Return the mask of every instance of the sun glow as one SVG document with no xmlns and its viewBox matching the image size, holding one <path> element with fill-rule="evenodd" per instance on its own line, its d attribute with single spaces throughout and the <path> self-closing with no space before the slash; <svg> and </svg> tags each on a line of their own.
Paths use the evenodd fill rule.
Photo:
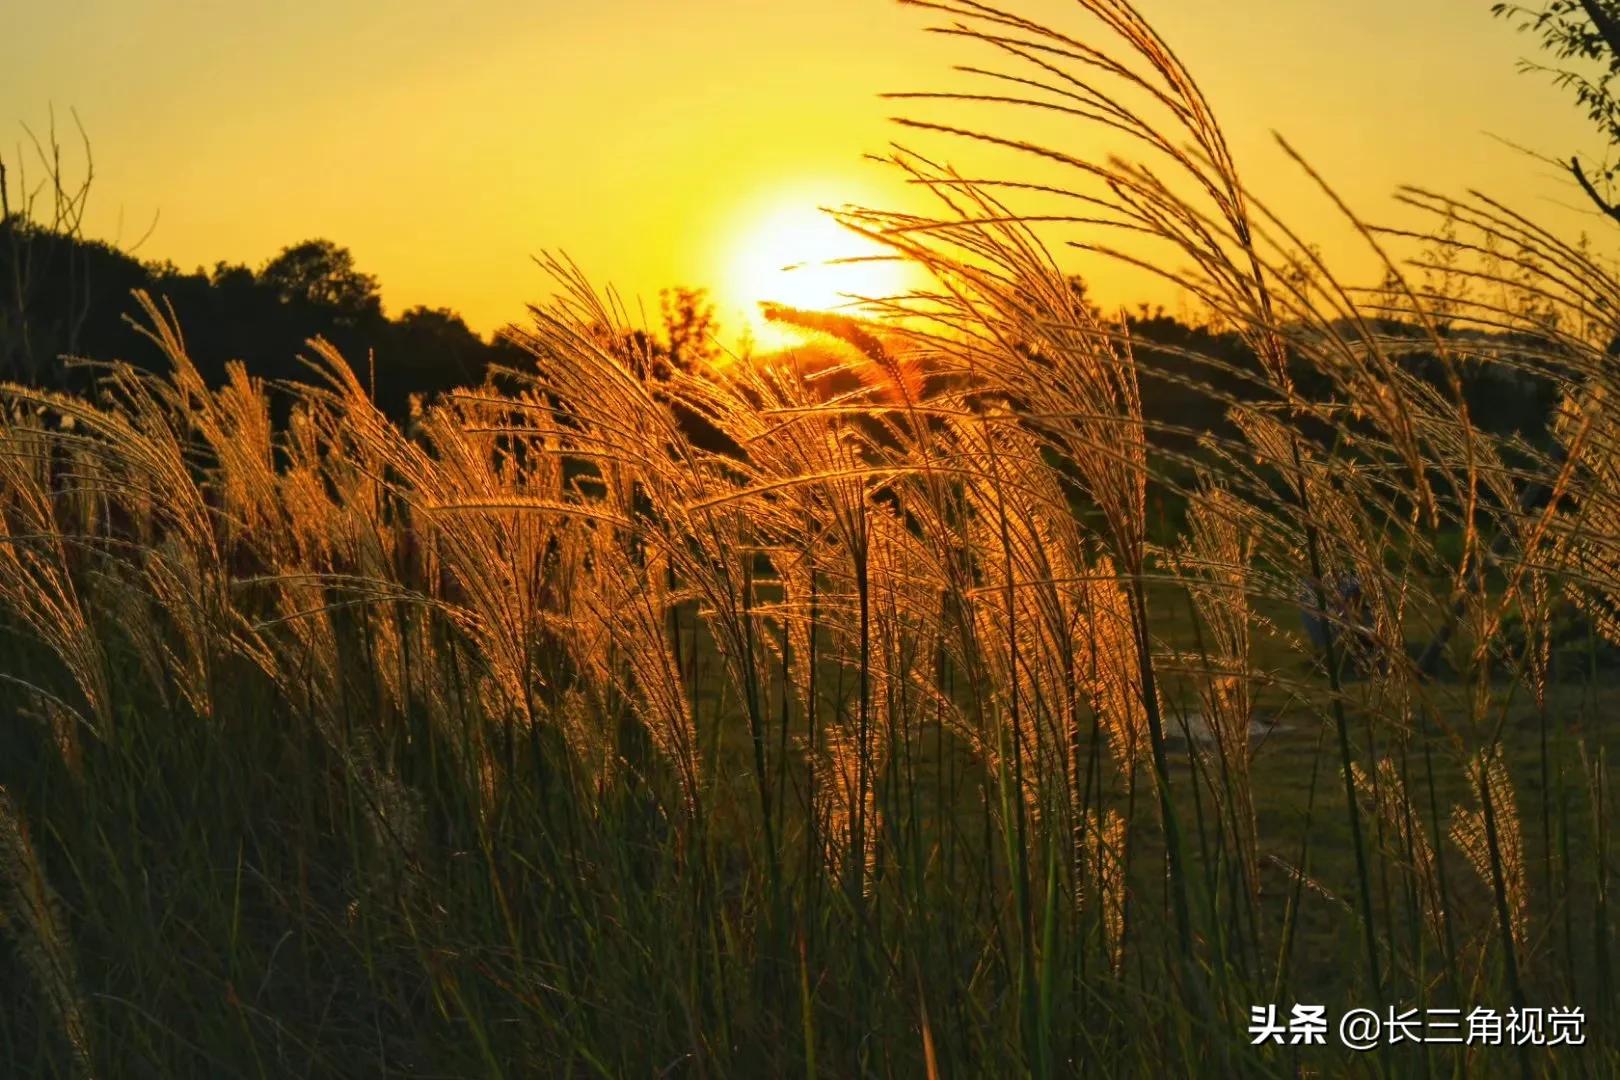
<svg viewBox="0 0 1620 1080">
<path fill-rule="evenodd" d="M 784 201 L 765 205 L 744 219 L 730 250 L 725 288 L 730 301 L 744 308 L 748 326 L 758 345 L 768 349 L 788 346 L 801 340 L 799 332 L 768 321 L 761 315 L 761 305 L 780 304 L 802 309 L 851 311 L 858 300 L 887 298 L 905 291 L 910 275 L 905 265 L 882 243 L 848 229 L 812 201 Z"/>
</svg>

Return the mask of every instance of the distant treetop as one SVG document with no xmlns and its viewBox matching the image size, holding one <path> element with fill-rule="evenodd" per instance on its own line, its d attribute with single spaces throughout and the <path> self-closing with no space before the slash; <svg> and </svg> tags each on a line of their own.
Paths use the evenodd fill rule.
<svg viewBox="0 0 1620 1080">
<path fill-rule="evenodd" d="M 357 270 L 352 253 L 346 248 L 324 239 L 313 239 L 287 247 L 266 263 L 259 273 L 260 282 L 276 291 L 283 302 L 302 302 L 326 307 L 356 321 L 381 315 L 381 300 L 377 278 Z"/>
</svg>

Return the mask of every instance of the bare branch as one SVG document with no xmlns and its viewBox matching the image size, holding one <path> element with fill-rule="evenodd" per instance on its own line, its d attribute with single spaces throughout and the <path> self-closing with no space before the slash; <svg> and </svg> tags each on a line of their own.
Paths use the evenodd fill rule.
<svg viewBox="0 0 1620 1080">
<path fill-rule="evenodd" d="M 1591 201 L 1606 215 L 1620 223 L 1620 208 L 1608 202 L 1600 195 L 1586 175 L 1578 159 L 1572 157 L 1569 162 L 1570 170 Z"/>
</svg>

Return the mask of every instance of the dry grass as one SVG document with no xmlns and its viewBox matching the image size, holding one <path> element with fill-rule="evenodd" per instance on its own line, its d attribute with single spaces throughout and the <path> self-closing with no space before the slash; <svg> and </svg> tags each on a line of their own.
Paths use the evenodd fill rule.
<svg viewBox="0 0 1620 1080">
<path fill-rule="evenodd" d="M 1391 272 L 1378 291 L 1345 286 L 1242 183 L 1209 107 L 1167 46 L 1126 4 L 1094 0 L 1067 35 L 980 4 L 923 4 L 1004 66 L 973 70 L 1000 90 L 945 98 L 1068 113 L 1135 138 L 1144 160 L 1087 161 L 1060 148 L 923 120 L 914 129 L 999 144 L 1073 176 L 1034 194 L 1081 207 L 1073 216 L 1020 212 L 1014 180 L 969 179 L 905 151 L 893 163 L 938 200 L 936 217 L 856 212 L 847 220 L 932 272 L 933 290 L 873 304 L 871 323 L 838 325 L 855 379 L 790 355 L 696 371 L 660 369 L 615 302 L 556 260 L 557 298 L 512 332 L 533 368 L 424 407 L 404 432 L 379 413 L 346 362 L 318 343 L 285 425 L 272 426 L 269 390 L 236 367 L 222 388 L 204 386 L 170 317 L 144 297 L 144 325 L 171 365 L 158 377 L 115 365 L 93 399 L 0 388 L 0 602 L 8 634 L 4 694 L 44 723 L 16 734 L 0 828 L 8 923 L 40 1002 L 0 1028 L 15 1060 L 58 1061 L 77 1071 L 588 1073 L 1068 1074 L 1079 1068 L 1282 1074 L 1295 1057 L 1245 1045 L 1247 1007 L 1287 992 L 1340 1005 L 1578 1004 L 1587 1007 L 1589 1046 L 1559 1068 L 1612 1067 L 1607 737 L 1558 710 L 1605 694 L 1605 671 L 1552 670 L 1550 624 L 1573 604 L 1620 644 L 1612 401 L 1620 287 L 1589 257 L 1487 199 L 1404 193 L 1435 220 L 1422 240 L 1356 222 Z M 1175 277 L 1245 339 L 1256 363 L 1183 358 L 1241 395 L 1204 388 L 1235 434 L 1172 429 L 1143 418 L 1158 379 L 1124 324 L 1097 317 L 1077 296 L 1054 254 L 1058 234 L 1099 250 L 1110 225 L 1159 242 L 1161 254 L 1111 253 Z M 1556 445 L 1538 447 L 1476 427 L 1461 393 L 1463 373 L 1495 364 L 1568 391 Z M 1320 657 L 1288 616 L 1302 590 L 1336 632 Z M 1455 672 L 1442 679 L 1405 645 L 1417 627 Z M 1514 1060 L 1435 1052 L 1436 1067 L 1506 1068 Z M 1453 288 L 1442 296 L 1423 284 L 1437 243 Z M 1334 591 L 1353 574 L 1365 614 L 1347 614 Z M 1520 685 L 1531 685 L 1540 723 L 1526 742 Z M 1298 1058 L 1311 1070 L 1344 1065 L 1332 1046 Z M 1147 509 L 1169 496 L 1188 511 L 1157 524 Z M 1510 621 L 1524 627 L 1522 654 L 1500 648 Z M 72 899 L 64 918 L 41 863 Z M 694 438 L 693 414 L 724 438 Z"/>
</svg>

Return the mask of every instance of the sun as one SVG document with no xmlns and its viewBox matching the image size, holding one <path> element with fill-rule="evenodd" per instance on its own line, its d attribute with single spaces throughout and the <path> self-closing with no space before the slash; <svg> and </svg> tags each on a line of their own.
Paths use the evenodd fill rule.
<svg viewBox="0 0 1620 1080">
<path fill-rule="evenodd" d="M 724 289 L 731 302 L 742 308 L 758 345 L 775 349 L 797 343 L 799 333 L 762 319 L 759 305 L 774 303 L 803 309 L 834 310 L 850 307 L 858 298 L 879 299 L 898 295 L 906 289 L 910 274 L 892 250 L 874 239 L 849 230 L 810 200 L 782 199 L 741 216 L 729 255 Z"/>
</svg>

